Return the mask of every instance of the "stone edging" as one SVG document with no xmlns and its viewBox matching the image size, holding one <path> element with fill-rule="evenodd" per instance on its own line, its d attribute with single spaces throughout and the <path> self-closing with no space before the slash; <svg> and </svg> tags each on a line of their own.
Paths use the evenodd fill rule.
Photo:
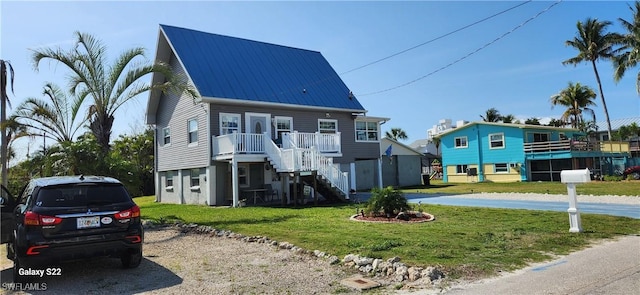
<svg viewBox="0 0 640 295">
<path fill-rule="evenodd" d="M 194 223 L 188 224 L 177 222 L 170 224 L 159 224 L 149 220 L 143 220 L 143 226 L 145 229 L 168 228 L 174 228 L 185 234 L 189 233 L 207 235 L 211 237 L 228 238 L 239 240 L 249 243 L 257 243 L 266 244 L 284 250 L 288 250 L 300 255 L 309 255 L 326 261 L 331 265 L 336 265 L 341 264 L 344 266 L 356 269 L 360 272 L 369 276 L 379 277 L 383 277 L 399 283 L 407 282 L 433 284 L 443 279 L 445 275 L 441 270 L 436 267 L 430 266 L 426 268 L 409 266 L 401 262 L 399 257 L 395 257 L 385 260 L 365 257 L 354 254 L 347 254 L 342 260 L 336 256 L 328 254 L 319 250 L 309 251 L 296 246 L 288 242 L 280 242 L 261 236 L 246 236 L 227 230 L 216 229 L 209 226 L 198 225 Z"/>
</svg>

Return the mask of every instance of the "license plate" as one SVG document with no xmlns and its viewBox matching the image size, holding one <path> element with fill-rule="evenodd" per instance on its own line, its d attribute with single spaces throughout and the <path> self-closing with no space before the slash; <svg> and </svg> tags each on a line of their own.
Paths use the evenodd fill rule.
<svg viewBox="0 0 640 295">
<path fill-rule="evenodd" d="M 77 218 L 77 227 L 78 229 L 89 228 L 93 228 L 100 227 L 100 219 L 99 215 L 94 217 L 83 217 Z"/>
</svg>

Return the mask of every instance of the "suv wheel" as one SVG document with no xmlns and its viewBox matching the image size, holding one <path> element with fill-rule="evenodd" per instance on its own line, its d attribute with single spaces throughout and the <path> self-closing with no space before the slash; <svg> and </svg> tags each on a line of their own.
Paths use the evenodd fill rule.
<svg viewBox="0 0 640 295">
<path fill-rule="evenodd" d="M 640 180 L 640 172 L 634 172 L 629 175 L 632 175 L 633 179 L 638 180 Z"/>
<path fill-rule="evenodd" d="M 13 274 L 13 281 L 16 283 L 22 283 L 26 282 L 26 277 L 22 276 L 19 272 L 22 267 L 23 269 L 22 261 L 16 256 L 15 255 L 13 261 L 14 265 L 12 270 Z"/>
<path fill-rule="evenodd" d="M 125 268 L 135 268 L 139 266 L 142 260 L 142 249 L 138 250 L 130 250 L 124 253 L 121 257 L 122 266 Z"/>
</svg>

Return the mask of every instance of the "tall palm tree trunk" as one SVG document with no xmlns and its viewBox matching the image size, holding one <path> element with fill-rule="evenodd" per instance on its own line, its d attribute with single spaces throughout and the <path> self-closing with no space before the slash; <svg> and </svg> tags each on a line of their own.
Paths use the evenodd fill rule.
<svg viewBox="0 0 640 295">
<path fill-rule="evenodd" d="M 591 60 L 591 61 L 594 71 L 599 89 L 600 94 L 601 96 L 602 104 L 607 124 L 608 140 L 611 141 L 612 139 L 612 130 L 609 116 L 608 111 L 606 104 L 605 98 L 603 92 L 601 81 L 597 69 L 596 65 L 595 60 Z"/>
<path fill-rule="evenodd" d="M 6 119 L 7 95 L 6 91 L 7 75 L 7 69 L 4 61 L 0 59 L 0 99 L 1 103 L 0 108 L 0 125 L 4 125 Z M 0 137 L 1 142 L 0 155 L 2 168 L 0 177 L 2 178 L 2 185 L 7 186 L 8 184 L 8 171 L 7 167 L 8 163 L 8 146 L 6 128 L 2 127 L 0 131 L 1 135 Z"/>
</svg>

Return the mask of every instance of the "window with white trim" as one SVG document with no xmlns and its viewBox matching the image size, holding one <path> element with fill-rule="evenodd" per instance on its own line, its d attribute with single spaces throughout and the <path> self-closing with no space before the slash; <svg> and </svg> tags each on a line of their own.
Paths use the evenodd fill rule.
<svg viewBox="0 0 640 295">
<path fill-rule="evenodd" d="M 466 165 L 456 165 L 456 173 L 459 174 L 467 174 L 468 166 L 468 165 L 464 164 Z"/>
<path fill-rule="evenodd" d="M 172 171 L 169 171 L 165 172 L 165 187 L 166 189 L 170 189 L 173 188 L 173 173 Z"/>
<path fill-rule="evenodd" d="M 364 141 L 379 142 L 379 126 L 378 122 L 374 121 L 370 121 L 356 120 L 355 125 L 356 141 Z"/>
<path fill-rule="evenodd" d="M 193 144 L 198 142 L 198 123 L 196 118 L 194 118 L 188 120 L 188 142 L 189 144 Z"/>
<path fill-rule="evenodd" d="M 496 133 L 494 134 L 489 134 L 489 138 L 490 146 L 491 149 L 502 148 L 506 147 L 505 146 L 504 141 L 504 134 L 502 133 Z"/>
<path fill-rule="evenodd" d="M 239 133 L 241 128 L 241 118 L 240 114 L 220 113 L 220 135 L 235 133 Z"/>
<path fill-rule="evenodd" d="M 467 137 L 465 136 L 461 137 L 456 137 L 454 138 L 455 144 L 455 148 L 467 148 L 468 146 L 468 144 Z"/>
<path fill-rule="evenodd" d="M 247 187 L 250 185 L 249 178 L 249 165 L 247 164 L 238 164 L 238 182 L 239 186 L 243 187 Z"/>
<path fill-rule="evenodd" d="M 509 165 L 506 163 L 495 163 L 494 166 L 494 173 L 508 173 L 509 171 Z"/>
<path fill-rule="evenodd" d="M 318 131 L 321 133 L 337 133 L 337 120 L 331 119 L 319 119 L 318 122 Z"/>
<path fill-rule="evenodd" d="M 166 127 L 162 129 L 163 141 L 163 143 L 166 147 L 166 145 L 170 145 L 171 141 L 170 132 L 170 128 L 168 127 Z"/>
<path fill-rule="evenodd" d="M 200 168 L 190 169 L 190 186 L 193 187 L 199 187 L 200 183 Z"/>
<path fill-rule="evenodd" d="M 276 116 L 274 119 L 275 123 L 276 133 L 276 138 L 282 138 L 281 134 L 284 133 L 290 133 L 293 131 L 292 126 L 292 117 L 284 117 Z"/>
</svg>

